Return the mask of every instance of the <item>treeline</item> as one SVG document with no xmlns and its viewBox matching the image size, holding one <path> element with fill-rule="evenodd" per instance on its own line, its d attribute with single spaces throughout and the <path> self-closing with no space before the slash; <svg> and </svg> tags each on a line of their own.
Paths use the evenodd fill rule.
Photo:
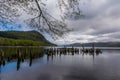
<svg viewBox="0 0 120 80">
<path fill-rule="evenodd" d="M 5 38 L 16 39 L 20 40 L 18 39 L 29 40 L 40 41 L 44 42 L 48 42 L 49 43 L 44 37 L 43 35 L 38 32 L 34 31 L 0 31 L 0 37 Z"/>
<path fill-rule="evenodd" d="M 38 41 L 30 40 L 23 40 L 21 39 L 17 40 L 19 39 L 14 39 L 4 38 L 0 38 L 0 46 L 51 46 L 52 44 L 47 43 Z"/>
</svg>

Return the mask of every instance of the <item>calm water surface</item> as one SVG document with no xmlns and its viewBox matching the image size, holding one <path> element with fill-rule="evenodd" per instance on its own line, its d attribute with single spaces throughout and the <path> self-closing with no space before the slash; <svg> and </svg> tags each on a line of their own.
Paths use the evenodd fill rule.
<svg viewBox="0 0 120 80">
<path fill-rule="evenodd" d="M 120 80 L 120 51 L 119 49 L 117 50 L 103 50 L 102 54 L 95 55 L 83 54 L 81 53 L 73 55 L 56 55 L 50 56 L 44 55 L 43 57 L 35 59 L 32 61 L 32 65 L 30 67 L 29 64 L 30 60 L 24 60 L 26 61 L 20 64 L 20 69 L 18 70 L 16 69 L 17 63 L 18 62 L 14 61 L 8 63 L 7 62 L 5 66 L 1 66 L 0 69 L 0 80 Z"/>
</svg>

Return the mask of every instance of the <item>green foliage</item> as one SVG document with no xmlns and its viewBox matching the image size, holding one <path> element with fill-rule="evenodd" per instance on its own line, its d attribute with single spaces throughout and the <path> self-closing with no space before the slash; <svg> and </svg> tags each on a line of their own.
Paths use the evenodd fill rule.
<svg viewBox="0 0 120 80">
<path fill-rule="evenodd" d="M 35 31 L 0 31 L 0 46 L 49 46 L 54 45 L 48 41 L 43 37 L 45 36 L 43 36 L 39 33 Z"/>
<path fill-rule="evenodd" d="M 3 46 L 49 46 L 53 44 L 49 44 L 44 42 L 29 40 L 20 40 L 16 39 L 18 40 L 14 39 L 4 38 L 0 38 L 0 45 Z"/>
<path fill-rule="evenodd" d="M 42 36 L 39 32 L 33 31 L 0 31 L 0 37 L 9 38 L 15 39 L 19 39 L 32 40 L 38 41 L 49 42 L 43 37 L 45 36 Z"/>
</svg>

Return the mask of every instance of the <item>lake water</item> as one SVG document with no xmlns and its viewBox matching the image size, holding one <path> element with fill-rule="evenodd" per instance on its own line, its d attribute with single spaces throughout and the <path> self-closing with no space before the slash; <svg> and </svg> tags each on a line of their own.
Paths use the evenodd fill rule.
<svg viewBox="0 0 120 80">
<path fill-rule="evenodd" d="M 84 54 L 80 52 L 78 53 L 80 54 L 68 55 L 59 55 L 47 56 L 45 53 L 42 57 L 32 60 L 31 66 L 29 65 L 31 60 L 27 59 L 23 62 L 20 63 L 20 67 L 18 71 L 17 66 L 17 61 L 13 61 L 6 63 L 6 65 L 0 67 L 0 80 L 120 80 L 120 50 L 118 49 L 106 49 L 102 50 L 102 53 L 96 55 Z"/>
</svg>

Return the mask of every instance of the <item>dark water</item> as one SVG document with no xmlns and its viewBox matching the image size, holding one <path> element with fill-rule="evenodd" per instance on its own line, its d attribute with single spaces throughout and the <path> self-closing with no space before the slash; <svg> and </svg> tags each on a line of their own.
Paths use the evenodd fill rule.
<svg viewBox="0 0 120 80">
<path fill-rule="evenodd" d="M 84 54 L 79 52 L 79 54 L 69 55 L 57 55 L 49 56 L 49 58 L 46 54 L 42 56 L 44 57 L 37 58 L 33 60 L 32 61 L 31 66 L 29 65 L 31 60 L 27 59 L 23 62 L 20 63 L 20 67 L 18 71 L 17 68 L 17 61 L 13 61 L 8 63 L 7 62 L 5 66 L 1 66 L 0 69 L 0 80 L 120 80 L 120 51 L 119 49 L 115 50 L 114 49 L 112 50 L 108 49 L 110 50 L 102 50 L 102 54 L 92 55 L 88 54 Z"/>
</svg>

